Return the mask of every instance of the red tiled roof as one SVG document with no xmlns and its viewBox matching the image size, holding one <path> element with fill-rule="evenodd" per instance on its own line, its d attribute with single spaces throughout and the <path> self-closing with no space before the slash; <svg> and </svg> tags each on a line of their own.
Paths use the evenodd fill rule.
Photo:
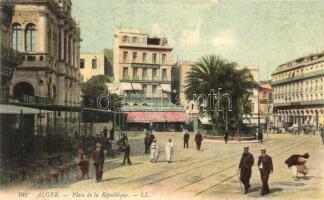
<svg viewBox="0 0 324 200">
<path fill-rule="evenodd" d="M 186 120 L 186 113 L 184 112 L 128 112 L 127 115 L 127 122 L 171 122 L 185 122 Z"/>
</svg>

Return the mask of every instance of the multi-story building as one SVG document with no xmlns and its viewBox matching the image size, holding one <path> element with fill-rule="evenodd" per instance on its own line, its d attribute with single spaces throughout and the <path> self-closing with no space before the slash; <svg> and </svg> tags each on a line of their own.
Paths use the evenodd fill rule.
<svg viewBox="0 0 324 200">
<path fill-rule="evenodd" d="M 1 43 L 0 50 L 0 103 L 8 103 L 9 99 L 9 95 L 10 83 L 13 76 L 15 70 L 18 65 L 22 63 L 22 55 L 17 51 L 11 48 L 11 44 L 10 40 L 11 36 L 11 31 L 10 27 L 11 27 L 12 14 L 14 7 L 14 1 L 10 0 L 5 0 L 0 2 L 0 25 L 1 23 L 0 32 Z"/>
<path fill-rule="evenodd" d="M 260 81 L 259 94 L 259 111 L 260 119 L 265 122 L 265 127 L 264 127 L 267 131 L 272 125 L 273 127 L 273 90 L 271 86 L 271 80 L 266 80 L 268 81 Z"/>
<path fill-rule="evenodd" d="M 23 54 L 23 63 L 17 67 L 12 83 L 11 93 L 14 99 L 24 102 L 55 104 L 65 106 L 80 106 L 80 88 L 79 86 L 81 77 L 79 69 L 80 31 L 79 27 L 71 15 L 71 8 L 72 4 L 71 0 L 44 0 L 40 1 L 28 0 L 16 0 L 12 19 L 11 28 L 12 32 L 11 41 L 13 48 Z"/>
<path fill-rule="evenodd" d="M 264 128 L 265 124 L 265 120 L 261 118 L 259 118 L 259 94 L 260 92 L 258 88 L 257 89 L 253 89 L 252 94 L 250 97 L 251 105 L 252 116 L 246 116 L 249 120 L 243 122 L 246 123 L 250 123 L 258 126 L 261 125 L 261 128 Z M 247 68 L 250 72 L 253 77 L 253 80 L 258 83 L 259 83 L 260 79 L 260 71 L 259 66 L 251 65 L 239 65 L 237 69 L 242 69 Z"/>
<path fill-rule="evenodd" d="M 80 54 L 80 73 L 82 74 L 84 82 L 88 81 L 91 77 L 98 75 L 108 75 L 108 61 L 104 54 L 105 53 L 84 53 Z"/>
<path fill-rule="evenodd" d="M 274 125 L 278 127 L 288 127 L 293 125 L 297 126 L 310 125 L 317 129 L 320 124 L 324 124 L 324 51 L 322 51 L 310 54 L 293 60 L 278 66 L 276 70 L 272 74 L 272 85 L 274 92 Z"/>
<path fill-rule="evenodd" d="M 163 94 L 171 95 L 171 79 L 172 57 L 172 47 L 169 46 L 167 37 L 151 37 L 147 34 L 136 29 L 126 28 L 121 28 L 116 30 L 114 41 L 114 52 L 113 63 L 114 84 L 111 89 L 121 94 L 141 93 L 148 97 L 159 97 Z"/>
</svg>

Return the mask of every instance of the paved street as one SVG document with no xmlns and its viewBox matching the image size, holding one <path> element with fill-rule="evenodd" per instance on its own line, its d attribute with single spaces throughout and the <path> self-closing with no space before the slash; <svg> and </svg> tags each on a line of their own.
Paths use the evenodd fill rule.
<svg viewBox="0 0 324 200">
<path fill-rule="evenodd" d="M 193 140 L 195 136 L 191 135 L 189 149 L 182 149 L 182 133 L 170 135 L 168 134 L 157 134 L 157 141 L 160 147 L 163 152 L 158 163 L 149 163 L 149 156 L 143 154 L 144 149 L 142 140 L 131 141 L 133 166 L 120 166 L 121 158 L 109 159 L 106 161 L 103 181 L 95 184 L 94 180 L 86 180 L 82 181 L 70 180 L 58 185 L 59 191 L 69 191 L 68 196 L 72 195 L 71 191 L 75 191 L 84 192 L 89 191 L 101 193 L 105 191 L 110 193 L 115 192 L 126 193 L 135 199 L 166 199 L 193 198 L 197 199 L 201 198 L 222 199 L 242 199 L 260 197 L 261 179 L 255 163 L 251 180 L 252 189 L 250 193 L 246 195 L 242 193 L 236 172 L 239 160 L 244 146 L 249 145 L 250 149 L 254 156 L 256 164 L 260 148 L 265 147 L 269 155 L 272 156 L 274 164 L 274 173 L 270 175 L 269 181 L 271 193 L 261 198 L 294 199 L 321 199 L 324 195 L 324 174 L 321 170 L 324 166 L 323 158 L 324 154 L 324 148 L 318 135 L 314 136 L 295 136 L 288 134 L 270 134 L 263 145 L 256 143 L 241 143 L 233 142 L 226 145 L 222 142 L 208 141 L 203 141 L 202 150 L 198 152 L 194 147 Z M 308 176 L 298 181 L 293 181 L 287 167 L 284 162 L 292 153 L 310 153 L 310 158 L 307 164 L 310 172 Z M 174 160 L 171 164 L 165 163 L 164 145 L 169 137 L 173 138 L 175 142 L 175 149 Z M 57 191 L 57 188 L 47 188 L 46 191 Z M 138 197 L 135 195 L 141 195 L 145 196 L 147 191 L 147 197 Z M 16 190 L 13 188 L 7 191 L 12 192 Z"/>
</svg>

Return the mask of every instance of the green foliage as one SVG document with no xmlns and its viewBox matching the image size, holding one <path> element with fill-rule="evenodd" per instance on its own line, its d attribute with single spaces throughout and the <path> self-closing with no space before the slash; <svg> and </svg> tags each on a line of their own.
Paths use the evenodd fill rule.
<svg viewBox="0 0 324 200">
<path fill-rule="evenodd" d="M 229 62 L 223 59 L 219 56 L 212 55 L 210 56 L 206 56 L 200 59 L 197 63 L 193 64 L 188 74 L 187 82 L 185 84 L 186 89 L 185 93 L 187 100 L 193 100 L 193 94 L 202 95 L 208 100 L 204 102 L 202 98 L 197 101 L 201 113 L 205 107 L 205 112 L 210 115 L 213 121 L 216 125 L 217 132 L 221 132 L 225 130 L 225 125 L 224 121 L 225 117 L 225 112 L 213 111 L 211 103 L 208 99 L 208 96 L 213 89 L 216 94 L 219 88 L 222 88 L 220 93 L 229 93 L 232 99 L 232 112 L 228 112 L 228 117 L 229 121 L 228 125 L 230 131 L 238 130 L 243 120 L 243 116 L 251 115 L 251 103 L 248 99 L 252 93 L 253 89 L 257 87 L 257 83 L 253 79 L 253 77 L 248 69 L 237 69 L 237 64 L 233 62 Z M 215 102 L 220 105 L 220 110 L 225 110 L 226 102 Z"/>
<path fill-rule="evenodd" d="M 81 90 L 84 96 L 95 97 L 99 96 L 101 94 L 108 94 L 108 91 L 106 83 L 108 83 L 110 82 L 110 78 L 104 75 L 96 75 L 98 76 L 94 76 L 81 86 Z"/>
</svg>

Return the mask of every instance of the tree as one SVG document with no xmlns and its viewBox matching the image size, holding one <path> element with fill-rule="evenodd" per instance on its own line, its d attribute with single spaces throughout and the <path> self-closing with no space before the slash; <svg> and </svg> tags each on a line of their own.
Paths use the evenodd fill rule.
<svg viewBox="0 0 324 200">
<path fill-rule="evenodd" d="M 106 83 L 107 83 L 111 82 L 110 78 L 104 75 L 96 75 L 98 76 L 94 76 L 86 82 L 81 86 L 81 90 L 83 94 L 84 98 L 84 107 L 97 107 L 96 101 L 99 96 L 102 95 L 108 95 L 108 89 Z"/>
<path fill-rule="evenodd" d="M 191 70 L 187 73 L 188 77 L 185 87 L 185 93 L 187 100 L 192 100 L 194 94 L 206 97 L 204 98 L 195 99 L 201 113 L 205 111 L 216 125 L 216 129 L 223 131 L 225 129 L 224 122 L 225 107 L 226 103 L 218 100 L 214 106 L 212 101 L 208 100 L 213 89 L 216 94 L 219 88 L 223 88 L 221 90 L 222 93 L 229 93 L 232 101 L 232 112 L 228 112 L 229 126 L 230 131 L 238 130 L 245 116 L 252 114 L 251 109 L 251 103 L 248 99 L 252 93 L 253 89 L 257 87 L 257 83 L 253 79 L 253 77 L 248 69 L 237 69 L 237 64 L 233 62 L 229 62 L 223 59 L 219 56 L 212 55 L 203 57 L 196 63 L 192 65 Z M 219 103 L 221 112 L 211 108 L 217 108 Z"/>
</svg>

